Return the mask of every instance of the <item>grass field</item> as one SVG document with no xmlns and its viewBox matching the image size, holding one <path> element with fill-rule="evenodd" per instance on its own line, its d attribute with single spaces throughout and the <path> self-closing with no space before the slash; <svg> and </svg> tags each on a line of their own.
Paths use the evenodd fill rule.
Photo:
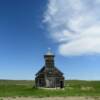
<svg viewBox="0 0 100 100">
<path fill-rule="evenodd" d="M 39 89 L 34 87 L 34 81 L 20 81 L 4 80 L 0 80 L 0 97 L 14 97 L 19 96 L 19 97 L 23 96 L 28 97 L 26 96 L 41 97 L 52 97 L 50 96 L 54 97 L 58 96 L 62 97 L 69 96 L 100 96 L 100 81 L 85 81 L 71 80 L 65 81 L 65 88 L 61 90 L 62 89 L 54 89 L 56 90 L 49 89 L 51 90 L 45 89 Z"/>
</svg>

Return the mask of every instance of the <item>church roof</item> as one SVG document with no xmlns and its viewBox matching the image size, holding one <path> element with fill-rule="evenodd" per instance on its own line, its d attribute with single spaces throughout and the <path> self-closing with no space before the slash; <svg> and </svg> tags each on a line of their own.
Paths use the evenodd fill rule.
<svg viewBox="0 0 100 100">
<path fill-rule="evenodd" d="M 36 76 L 42 72 L 44 72 L 45 68 L 45 66 L 43 66 L 36 74 Z"/>
<path fill-rule="evenodd" d="M 44 65 L 36 74 L 37 77 L 39 74 L 40 74 L 45 72 L 46 68 Z M 56 67 L 55 66 L 53 71 L 55 71 L 55 70 L 62 75 L 64 74 Z"/>
</svg>

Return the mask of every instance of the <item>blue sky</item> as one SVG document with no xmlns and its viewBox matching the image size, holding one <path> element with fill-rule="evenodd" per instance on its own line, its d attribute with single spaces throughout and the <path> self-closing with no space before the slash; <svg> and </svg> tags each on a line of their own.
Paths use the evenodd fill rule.
<svg viewBox="0 0 100 100">
<path fill-rule="evenodd" d="M 90 0 L 86 0 L 89 2 L 83 2 L 80 0 L 74 0 L 74 3 L 68 0 L 62 0 L 62 2 L 59 0 L 24 0 L 1 0 L 0 3 L 0 79 L 34 79 L 35 75 L 36 72 L 44 65 L 44 61 L 43 56 L 47 51 L 47 48 L 50 47 L 56 56 L 55 60 L 56 64 L 57 67 L 63 72 L 66 79 L 77 79 L 96 80 L 100 80 L 100 60 L 99 62 L 100 56 L 100 41 L 99 36 L 100 38 L 99 21 L 100 15 L 98 14 L 100 1 L 98 0 L 94 2 L 89 3 Z M 90 17 L 92 15 L 98 15 L 98 18 L 94 16 Z M 66 7 L 66 5 L 64 4 L 71 5 Z M 93 8 L 91 12 L 91 7 Z M 90 13 L 86 12 L 88 11 L 92 13 Z M 87 8 L 88 9 L 83 9 L 83 8 Z M 79 12 L 83 12 L 82 14 Z M 69 17 L 73 15 L 73 17 Z M 75 19 L 78 18 L 79 20 Z M 75 12 L 75 14 L 72 13 Z M 76 8 L 79 7 L 81 8 Z M 86 15 L 85 17 L 83 16 Z"/>
</svg>

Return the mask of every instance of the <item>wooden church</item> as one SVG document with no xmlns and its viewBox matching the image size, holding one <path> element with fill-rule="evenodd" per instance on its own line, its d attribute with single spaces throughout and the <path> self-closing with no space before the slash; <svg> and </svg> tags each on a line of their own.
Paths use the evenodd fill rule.
<svg viewBox="0 0 100 100">
<path fill-rule="evenodd" d="M 37 72 L 35 80 L 36 87 L 40 87 L 51 88 L 63 88 L 64 86 L 64 78 L 63 74 L 55 65 L 54 59 L 55 55 L 52 53 L 50 49 L 48 51 L 44 56 L 45 63 L 43 67 Z"/>
</svg>

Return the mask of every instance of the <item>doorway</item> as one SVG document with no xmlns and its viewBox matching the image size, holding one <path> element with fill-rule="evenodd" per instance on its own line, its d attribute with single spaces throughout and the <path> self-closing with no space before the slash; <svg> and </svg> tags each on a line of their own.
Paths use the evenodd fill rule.
<svg viewBox="0 0 100 100">
<path fill-rule="evenodd" d="M 64 86 L 64 82 L 62 81 L 60 81 L 60 88 L 63 88 Z"/>
</svg>

